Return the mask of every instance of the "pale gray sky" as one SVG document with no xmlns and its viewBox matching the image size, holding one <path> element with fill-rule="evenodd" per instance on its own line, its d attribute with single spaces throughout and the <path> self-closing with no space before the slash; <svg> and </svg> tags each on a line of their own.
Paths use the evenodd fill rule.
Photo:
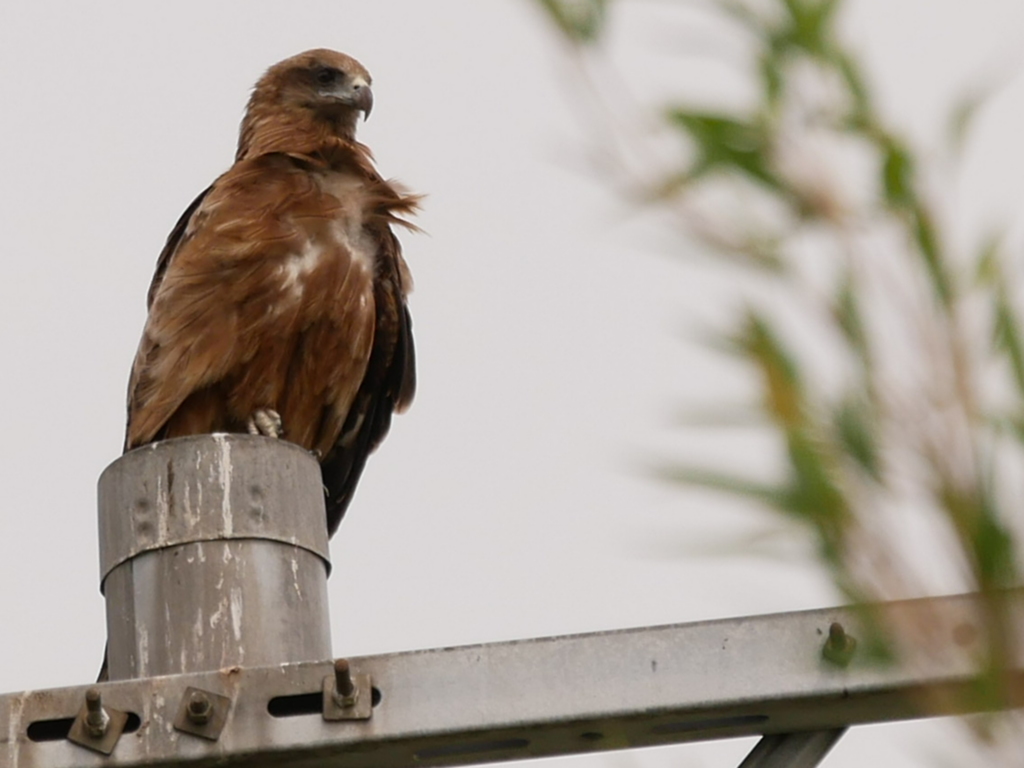
<svg viewBox="0 0 1024 768">
<path fill-rule="evenodd" d="M 301 50 L 325 45 L 355 55 L 374 73 L 375 110 L 359 136 L 374 149 L 381 171 L 428 195 L 419 222 L 429 235 L 400 235 L 417 284 L 412 300 L 421 382 L 417 401 L 373 459 L 332 548 L 335 565 L 330 587 L 336 653 L 353 655 L 816 607 L 836 601 L 824 578 L 797 559 L 696 557 L 699 541 L 761 521 L 757 513 L 655 484 L 643 474 L 645 464 L 676 449 L 715 455 L 737 450 L 702 435 L 680 435 L 669 420 L 684 396 L 745 386 L 735 374 L 679 341 L 688 313 L 725 300 L 724 286 L 665 254 L 667 238 L 645 217 L 631 216 L 583 165 L 584 128 L 569 93 L 575 82 L 555 40 L 527 0 L 328 2 L 39 2 L 0 6 L 0 227 L 4 267 L 0 281 L 0 401 L 4 405 L 0 518 L 0 691 L 82 684 L 94 676 L 103 649 L 104 617 L 97 576 L 95 483 L 100 471 L 120 454 L 127 374 L 144 318 L 144 297 L 158 252 L 182 209 L 231 162 L 239 119 L 251 85 L 268 65 Z M 988 209 L 1018 214 L 1024 177 L 1024 81 L 1019 77 L 1024 8 L 1018 0 L 857 0 L 845 19 L 850 37 L 868 57 L 889 114 L 925 144 L 938 141 L 938 122 L 959 90 L 1001 72 L 1007 84 L 980 117 L 978 151 L 970 156 L 957 204 L 974 232 Z M 666 2 L 626 2 L 613 53 L 639 96 L 667 95 L 679 85 L 667 65 L 686 40 L 664 22 Z M 828 766 L 927 766 L 946 751 L 945 724 L 914 724 L 856 730 L 829 759 Z M 574 765 L 735 766 L 748 742 L 566 759 Z M 756 463 L 756 445 L 739 456 Z"/>
</svg>

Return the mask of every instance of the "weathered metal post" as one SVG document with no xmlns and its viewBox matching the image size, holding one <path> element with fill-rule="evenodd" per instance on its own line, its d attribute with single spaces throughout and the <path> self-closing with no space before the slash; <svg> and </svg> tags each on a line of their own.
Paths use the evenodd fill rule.
<svg viewBox="0 0 1024 768">
<path fill-rule="evenodd" d="M 330 564 L 319 463 L 302 448 L 281 440 L 234 434 L 178 438 L 132 451 L 108 466 L 99 480 L 101 587 L 106 599 L 110 680 L 215 670 L 233 666 L 255 667 L 332 658 L 326 582 Z"/>
</svg>

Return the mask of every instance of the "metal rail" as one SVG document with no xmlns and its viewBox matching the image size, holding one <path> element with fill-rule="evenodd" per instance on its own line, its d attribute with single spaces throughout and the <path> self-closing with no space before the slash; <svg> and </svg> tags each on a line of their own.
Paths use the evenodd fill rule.
<svg viewBox="0 0 1024 768">
<path fill-rule="evenodd" d="M 125 727 L 108 756 L 65 738 L 74 718 L 87 717 L 86 686 L 0 695 L 0 765 L 4 768 L 89 768 L 93 766 L 190 766 L 237 765 L 306 768 L 351 768 L 460 765 L 764 734 L 791 734 L 787 739 L 767 738 L 751 754 L 744 766 L 815 765 L 847 726 L 970 711 L 972 698 L 964 694 L 977 674 L 983 627 L 978 601 L 970 595 L 891 603 L 882 608 L 887 624 L 895 628 L 897 663 L 875 664 L 853 640 L 862 636 L 854 610 L 831 609 L 354 658 L 350 659 L 351 672 L 328 661 L 257 668 L 238 668 L 94 685 L 104 708 L 127 715 Z M 328 711 L 344 710 L 346 690 L 369 719 L 327 720 Z M 1007 598 L 1019 638 L 1024 598 L 1016 592 Z M 1017 658 L 1011 674 L 1024 679 L 1024 664 Z M 216 732 L 195 733 L 217 720 Z"/>
</svg>

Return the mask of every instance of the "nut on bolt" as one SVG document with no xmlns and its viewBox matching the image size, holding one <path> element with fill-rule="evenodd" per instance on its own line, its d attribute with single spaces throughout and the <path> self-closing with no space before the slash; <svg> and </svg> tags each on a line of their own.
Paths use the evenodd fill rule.
<svg viewBox="0 0 1024 768">
<path fill-rule="evenodd" d="M 86 691 L 85 698 L 87 713 L 85 719 L 85 728 L 90 735 L 95 738 L 100 738 L 105 735 L 110 723 L 110 717 L 102 705 L 101 696 L 97 688 L 91 688 Z"/>
<path fill-rule="evenodd" d="M 213 705 L 209 698 L 204 692 L 196 690 L 192 692 L 187 705 L 186 712 L 188 720 L 197 725 L 203 725 L 209 722 L 213 713 Z"/>
<path fill-rule="evenodd" d="M 339 658 L 334 661 L 330 674 L 325 675 L 322 680 L 322 717 L 326 721 L 367 720 L 372 716 L 373 690 L 371 676 L 366 673 L 358 673 L 353 671 L 347 658 Z"/>
<path fill-rule="evenodd" d="M 357 701 L 359 692 L 352 679 L 348 659 L 341 658 L 336 660 L 334 664 L 335 682 L 334 700 L 339 707 L 348 708 L 353 707 Z"/>
<path fill-rule="evenodd" d="M 841 667 L 845 667 L 849 665 L 856 651 L 857 643 L 855 638 L 847 634 L 841 623 L 834 622 L 830 625 L 828 637 L 823 646 L 821 654 L 826 661 Z"/>
<path fill-rule="evenodd" d="M 227 722 L 232 705 L 232 699 L 224 695 L 190 686 L 183 690 L 173 723 L 175 730 L 212 741 L 218 740 Z"/>
<path fill-rule="evenodd" d="M 110 755 L 118 742 L 128 721 L 129 713 L 104 706 L 99 688 L 91 687 L 86 690 L 83 702 L 67 734 L 68 741 L 86 749 L 106 755 Z"/>
</svg>

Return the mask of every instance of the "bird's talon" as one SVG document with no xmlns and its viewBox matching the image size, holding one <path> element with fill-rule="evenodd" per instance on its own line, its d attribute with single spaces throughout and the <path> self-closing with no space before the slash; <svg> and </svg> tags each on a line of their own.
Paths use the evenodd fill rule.
<svg viewBox="0 0 1024 768">
<path fill-rule="evenodd" d="M 258 409 L 248 418 L 247 426 L 248 434 L 261 435 L 274 438 L 280 438 L 284 433 L 282 420 L 279 414 L 274 409 Z"/>
</svg>

